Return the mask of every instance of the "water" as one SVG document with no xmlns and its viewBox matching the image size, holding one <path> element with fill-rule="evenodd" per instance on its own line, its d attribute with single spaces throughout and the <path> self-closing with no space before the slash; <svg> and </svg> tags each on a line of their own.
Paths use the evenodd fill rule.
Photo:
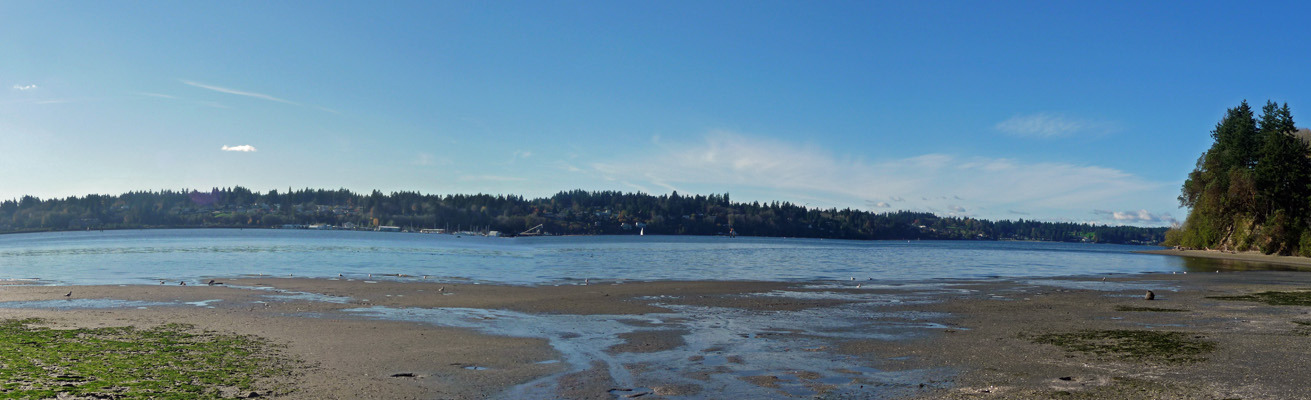
<svg viewBox="0 0 1311 400">
<path fill-rule="evenodd" d="M 537 284 L 578 279 L 637 280 L 759 280 L 782 281 L 839 280 L 919 281 L 929 279 L 970 279 L 1000 277 L 1035 277 L 1181 271 L 1189 268 L 1181 258 L 1130 253 L 1151 247 L 1096 244 L 964 241 L 860 241 L 774 238 L 663 236 L 613 236 L 494 238 L 441 235 L 344 231 L 191 229 L 164 230 L 93 231 L 0 235 L 0 279 L 40 279 L 39 283 L 80 284 L 150 283 L 248 275 L 312 277 L 346 277 L 382 279 L 429 276 L 432 280 L 464 280 L 516 284 Z"/>
</svg>

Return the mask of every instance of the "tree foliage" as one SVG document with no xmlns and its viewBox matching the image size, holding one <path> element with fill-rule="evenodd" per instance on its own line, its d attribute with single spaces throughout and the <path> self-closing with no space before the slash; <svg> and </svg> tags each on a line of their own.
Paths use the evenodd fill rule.
<svg viewBox="0 0 1311 400">
<path fill-rule="evenodd" d="M 731 232 L 753 236 L 859 239 L 915 239 L 1024 240 L 1121 243 L 1159 243 L 1166 229 L 1032 221 L 988 221 L 971 218 L 941 217 L 930 213 L 906 211 L 879 213 L 850 209 L 816 209 L 785 202 L 732 202 L 728 194 L 692 195 L 655 195 L 609 191 L 564 191 L 547 198 L 529 199 L 514 195 L 462 194 L 439 195 L 404 192 L 362 194 L 344 190 L 303 189 L 260 193 L 241 187 L 199 191 L 130 192 L 117 196 L 95 195 L 44 200 L 29 196 L 0 203 L 0 232 L 82 229 L 107 229 L 177 227 L 277 227 L 285 225 L 323 224 L 366 228 L 381 225 L 397 226 L 404 229 L 495 230 L 514 235 L 541 224 L 545 232 L 556 234 L 629 234 L 722 235 Z"/>
<path fill-rule="evenodd" d="M 1167 244 L 1189 247 L 1242 251 L 1258 249 L 1266 253 L 1295 254 L 1300 252 L 1308 221 L 1307 216 L 1311 199 L 1311 150 L 1305 142 L 1294 135 L 1297 131 L 1288 106 L 1267 102 L 1258 121 L 1245 100 L 1237 107 L 1228 110 L 1211 134 L 1214 143 L 1200 158 L 1182 188 L 1179 200 L 1182 205 L 1191 209 L 1186 222 L 1175 232 L 1167 233 Z"/>
</svg>

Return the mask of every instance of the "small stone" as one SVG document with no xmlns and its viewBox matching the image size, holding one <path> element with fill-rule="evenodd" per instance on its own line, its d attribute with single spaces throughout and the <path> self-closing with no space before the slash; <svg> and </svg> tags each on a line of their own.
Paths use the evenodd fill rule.
<svg viewBox="0 0 1311 400">
<path fill-rule="evenodd" d="M 1073 377 L 1067 376 L 1063 377 L 1060 377 L 1059 380 L 1066 381 L 1071 381 Z"/>
</svg>

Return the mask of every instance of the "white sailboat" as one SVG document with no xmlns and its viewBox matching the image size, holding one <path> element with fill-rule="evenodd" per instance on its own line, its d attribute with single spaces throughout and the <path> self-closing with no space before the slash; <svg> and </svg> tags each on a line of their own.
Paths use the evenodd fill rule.
<svg viewBox="0 0 1311 400">
<path fill-rule="evenodd" d="M 640 228 L 639 235 L 640 236 L 644 236 L 644 227 L 642 228 Z"/>
</svg>

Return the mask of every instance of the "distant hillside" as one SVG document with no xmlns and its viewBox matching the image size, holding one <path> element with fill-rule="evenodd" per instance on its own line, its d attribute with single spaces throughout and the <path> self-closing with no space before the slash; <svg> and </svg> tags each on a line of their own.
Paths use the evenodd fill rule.
<svg viewBox="0 0 1311 400">
<path fill-rule="evenodd" d="M 1163 241 L 1165 229 L 1030 221 L 989 221 L 970 218 L 942 217 L 927 213 L 905 211 L 878 213 L 849 209 L 812 209 L 784 202 L 731 202 L 728 194 L 656 196 L 638 193 L 566 191 L 547 198 L 529 199 L 512 195 L 436 195 L 407 192 L 358 194 L 347 190 L 306 190 L 260 193 L 236 187 L 203 192 L 191 191 L 133 192 L 116 196 L 98 195 L 44 200 L 29 196 L 0 203 L 0 232 L 181 227 L 303 227 L 321 223 L 323 228 L 370 229 L 380 226 L 393 226 L 412 231 L 427 229 L 498 231 L 510 235 L 531 230 L 545 234 L 624 234 L 719 235 L 736 234 L 754 236 L 857 239 L 898 239 L 1030 240 L 1052 241 L 1153 244 Z"/>
</svg>

